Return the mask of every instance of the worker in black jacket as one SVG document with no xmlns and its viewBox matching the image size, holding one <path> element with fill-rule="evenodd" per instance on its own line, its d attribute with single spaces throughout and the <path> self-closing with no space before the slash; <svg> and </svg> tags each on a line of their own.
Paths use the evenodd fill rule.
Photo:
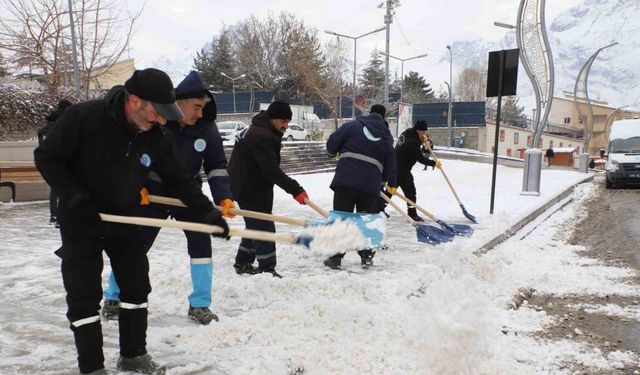
<svg viewBox="0 0 640 375">
<path fill-rule="evenodd" d="M 112 88 L 104 99 L 86 102 L 69 107 L 45 140 L 34 152 L 36 165 L 45 179 L 60 196 L 59 219 L 61 227 L 62 246 L 56 253 L 62 260 L 62 278 L 67 295 L 68 315 L 77 348 L 80 374 L 103 374 L 104 370 L 103 344 L 99 311 L 101 296 L 102 250 L 109 256 L 114 275 L 121 289 L 119 321 L 120 341 L 120 355 L 117 366 L 121 371 L 133 371 L 149 374 L 165 374 L 165 368 L 154 361 L 146 352 L 147 297 L 151 289 L 148 276 L 149 266 L 139 226 L 102 222 L 98 214 L 134 215 L 140 206 L 140 190 L 151 170 L 161 176 L 165 188 L 174 196 L 182 200 L 202 222 L 220 226 L 225 229 L 219 236 L 228 236 L 227 224 L 177 158 L 172 138 L 159 124 L 179 119 L 183 116 L 175 102 L 175 93 L 170 78 L 163 72 L 152 68 L 135 72 L 123 85 Z"/>
<path fill-rule="evenodd" d="M 425 133 L 428 127 L 425 120 L 420 120 L 415 123 L 414 127 L 406 130 L 399 136 L 395 148 L 397 166 L 397 182 L 406 197 L 415 202 L 416 200 L 416 189 L 413 176 L 411 172 L 412 167 L 418 162 L 426 166 L 431 166 L 435 168 L 440 168 L 442 163 L 428 158 L 421 152 L 421 146 L 427 141 Z M 408 213 L 414 221 L 424 221 L 417 213 L 416 209 L 408 204 Z"/>
<path fill-rule="evenodd" d="M 40 145 L 48 135 L 49 131 L 67 108 L 73 104 L 69 100 L 63 99 L 58 102 L 57 109 L 53 111 L 45 118 L 47 123 L 37 131 L 38 143 Z M 57 220 L 58 196 L 54 190 L 50 188 L 49 198 L 50 216 L 49 223 L 59 227 Z"/>
<path fill-rule="evenodd" d="M 274 101 L 267 109 L 253 117 L 251 125 L 239 134 L 230 159 L 228 168 L 233 196 L 238 203 L 241 209 L 256 211 L 271 214 L 274 196 L 273 190 L 275 184 L 293 196 L 299 204 L 306 204 L 307 194 L 297 181 L 286 175 L 280 168 L 280 154 L 282 138 L 292 117 L 292 112 L 288 102 Z M 242 238 L 234 264 L 235 269 L 238 274 L 254 274 L 264 272 L 269 272 L 275 277 L 282 277 L 276 270 L 276 248 L 275 243 Z M 275 232 L 275 226 L 273 222 L 244 217 L 246 228 L 271 232 Z M 252 265 L 257 258 L 258 269 Z"/>
</svg>

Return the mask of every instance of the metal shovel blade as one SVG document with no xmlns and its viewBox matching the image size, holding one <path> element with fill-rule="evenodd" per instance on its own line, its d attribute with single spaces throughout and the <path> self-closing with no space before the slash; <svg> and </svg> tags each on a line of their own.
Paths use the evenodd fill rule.
<svg viewBox="0 0 640 375">
<path fill-rule="evenodd" d="M 416 233 L 418 241 L 428 243 L 433 245 L 437 245 L 444 242 L 450 242 L 453 238 L 453 234 L 430 225 L 418 224 L 417 223 L 413 225 L 416 229 Z"/>
<path fill-rule="evenodd" d="M 462 210 L 465 217 L 474 223 L 477 223 L 475 216 L 471 215 L 466 209 L 463 204 L 460 204 L 460 206 Z"/>
<path fill-rule="evenodd" d="M 469 237 L 473 234 L 473 230 L 470 226 L 462 224 L 448 224 L 441 220 L 437 220 L 437 222 L 443 229 L 443 230 L 447 231 L 456 235 Z"/>
</svg>

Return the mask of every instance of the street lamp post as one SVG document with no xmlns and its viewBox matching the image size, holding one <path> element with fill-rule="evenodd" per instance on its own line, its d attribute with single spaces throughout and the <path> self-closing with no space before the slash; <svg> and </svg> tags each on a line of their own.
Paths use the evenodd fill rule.
<svg viewBox="0 0 640 375">
<path fill-rule="evenodd" d="M 226 78 L 230 79 L 232 82 L 233 101 L 234 111 L 234 115 L 236 112 L 236 103 L 235 86 L 235 82 L 238 78 L 239 79 L 246 77 L 246 74 L 241 74 L 241 75 L 234 78 L 233 78 L 222 72 L 219 73 Z"/>
<path fill-rule="evenodd" d="M 400 100 L 402 103 L 403 95 L 404 73 L 403 74 L 404 68 L 404 62 L 407 61 L 415 59 L 427 57 L 428 55 L 429 54 L 424 54 L 415 56 L 413 57 L 402 59 L 386 53 L 382 52 L 380 52 L 380 54 L 397 60 L 401 62 L 401 85 L 400 96 Z"/>
<path fill-rule="evenodd" d="M 386 30 L 386 26 L 385 26 L 364 34 L 354 37 L 328 30 L 325 30 L 325 33 L 339 37 L 342 37 L 354 40 L 354 48 L 353 71 L 353 85 L 352 90 L 353 88 L 352 99 L 352 119 L 355 119 L 355 106 L 356 84 L 356 69 L 357 47 L 357 40 L 365 36 L 384 30 Z"/>
<path fill-rule="evenodd" d="M 452 76 L 452 49 L 450 45 L 447 45 L 446 48 L 448 49 L 450 56 L 450 78 L 448 86 L 448 114 L 447 118 L 448 136 L 448 147 L 451 147 L 452 143 L 452 89 L 453 85 Z"/>
</svg>

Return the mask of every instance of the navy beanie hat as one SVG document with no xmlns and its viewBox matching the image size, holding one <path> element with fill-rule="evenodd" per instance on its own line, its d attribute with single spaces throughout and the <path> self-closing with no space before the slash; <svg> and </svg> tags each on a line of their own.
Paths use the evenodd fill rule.
<svg viewBox="0 0 640 375">
<path fill-rule="evenodd" d="M 274 101 L 268 106 L 267 113 L 270 119 L 283 119 L 292 120 L 292 111 L 290 106 L 288 103 L 281 101 Z"/>
<path fill-rule="evenodd" d="M 414 129 L 419 130 L 428 130 L 428 125 L 426 121 L 424 120 L 419 120 L 415 123 L 414 128 Z"/>
</svg>

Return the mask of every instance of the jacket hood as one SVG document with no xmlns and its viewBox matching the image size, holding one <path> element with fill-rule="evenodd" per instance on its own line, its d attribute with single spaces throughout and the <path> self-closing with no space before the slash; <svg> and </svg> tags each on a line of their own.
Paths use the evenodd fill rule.
<svg viewBox="0 0 640 375">
<path fill-rule="evenodd" d="M 381 116 L 374 114 L 372 115 L 359 117 L 357 120 L 367 129 L 372 136 L 379 138 L 387 138 L 391 137 L 390 131 Z"/>
<path fill-rule="evenodd" d="M 57 121 L 61 114 L 59 111 L 56 110 L 47 115 L 45 119 L 48 121 L 53 122 Z"/>
<path fill-rule="evenodd" d="M 208 92 L 203 81 L 196 71 L 191 71 L 177 86 L 175 89 L 176 99 L 184 99 L 197 97 L 201 97 L 207 94 Z"/>
<path fill-rule="evenodd" d="M 118 123 L 122 124 L 128 133 L 137 133 L 137 129 L 132 125 L 127 122 L 124 111 L 124 105 L 125 89 L 123 85 L 117 85 L 108 91 L 103 100 L 105 108 Z"/>
</svg>

